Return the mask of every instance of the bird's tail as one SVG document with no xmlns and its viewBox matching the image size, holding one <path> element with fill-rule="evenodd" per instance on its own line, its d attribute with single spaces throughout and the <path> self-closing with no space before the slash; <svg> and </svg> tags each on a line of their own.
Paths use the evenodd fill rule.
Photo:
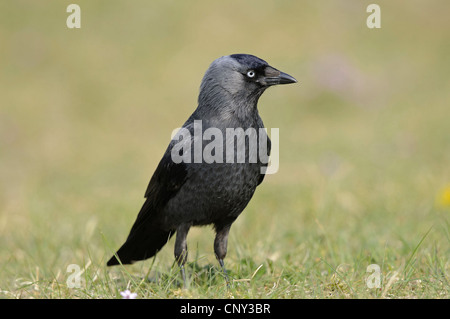
<svg viewBox="0 0 450 319">
<path fill-rule="evenodd" d="M 107 262 L 107 266 L 112 266 L 120 264 L 130 264 L 136 261 L 147 259 L 154 256 L 168 241 L 175 232 L 176 231 L 168 231 L 161 229 L 157 223 L 146 222 L 139 225 L 134 225 L 125 243 L 120 248 L 114 256 Z"/>
</svg>

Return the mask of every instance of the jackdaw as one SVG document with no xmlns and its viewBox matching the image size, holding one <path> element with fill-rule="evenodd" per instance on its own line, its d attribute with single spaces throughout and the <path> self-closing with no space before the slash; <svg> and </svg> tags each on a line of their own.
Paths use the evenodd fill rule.
<svg viewBox="0 0 450 319">
<path fill-rule="evenodd" d="M 197 108 L 171 141 L 152 177 L 145 193 L 146 199 L 126 240 L 114 256 L 108 261 L 106 265 L 128 264 L 154 256 L 176 232 L 177 234 L 174 249 L 175 258 L 181 270 L 184 284 L 186 285 L 184 266 L 188 255 L 186 237 L 191 226 L 213 225 L 215 229 L 214 252 L 229 284 L 223 261 L 227 252 L 228 235 L 232 224 L 248 204 L 254 193 L 257 186 L 263 181 L 268 163 L 263 156 L 270 154 L 271 143 L 264 129 L 263 122 L 258 113 L 257 104 L 259 98 L 268 87 L 279 84 L 297 83 L 295 78 L 270 66 L 267 62 L 255 56 L 247 54 L 234 54 L 221 57 L 212 62 L 205 74 L 201 83 Z"/>
</svg>

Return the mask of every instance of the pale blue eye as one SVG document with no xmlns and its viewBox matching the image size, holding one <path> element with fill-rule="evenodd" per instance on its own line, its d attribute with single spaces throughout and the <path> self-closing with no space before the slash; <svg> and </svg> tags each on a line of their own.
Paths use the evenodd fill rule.
<svg viewBox="0 0 450 319">
<path fill-rule="evenodd" d="M 249 70 L 247 73 L 247 75 L 249 78 L 253 78 L 255 76 L 255 72 L 253 70 Z"/>
</svg>

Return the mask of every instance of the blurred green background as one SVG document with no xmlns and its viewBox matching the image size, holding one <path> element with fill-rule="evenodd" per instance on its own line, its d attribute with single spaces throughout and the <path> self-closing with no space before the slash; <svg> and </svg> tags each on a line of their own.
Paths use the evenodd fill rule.
<svg viewBox="0 0 450 319">
<path fill-rule="evenodd" d="M 450 184 L 450 2 L 445 0 L 425 1 L 377 1 L 381 8 L 381 30 L 366 27 L 368 1 L 135 1 L 73 1 L 81 6 L 81 29 L 67 29 L 66 22 L 68 1 L 0 1 L 0 289 L 1 297 L 72 297 L 72 291 L 55 295 L 36 283 L 65 281 L 67 264 L 95 264 L 100 269 L 113 251 L 124 241 L 142 203 L 146 186 L 167 145 L 173 129 L 180 126 L 195 108 L 200 82 L 208 65 L 219 56 L 247 52 L 296 77 L 300 84 L 269 89 L 260 100 L 259 109 L 266 127 L 280 129 L 280 168 L 277 174 L 268 176 L 232 229 L 227 260 L 231 273 L 239 273 L 242 259 L 252 260 L 251 275 L 260 263 L 267 269 L 251 297 L 259 297 L 276 281 L 290 272 L 289 286 L 296 287 L 291 297 L 324 297 L 318 290 L 336 292 L 332 275 L 340 264 L 350 264 L 360 296 L 366 291 L 363 283 L 367 264 L 384 264 L 383 275 L 411 267 L 411 277 L 398 277 L 403 280 L 414 278 L 433 283 L 412 289 L 406 282 L 399 292 L 388 286 L 384 292 L 407 297 L 448 297 Z M 211 229 L 193 229 L 188 239 L 192 256 L 198 254 L 214 265 Z M 173 243 L 168 244 L 157 259 L 163 273 L 171 266 Z M 144 273 L 148 263 L 135 269 Z M 317 277 L 307 277 L 318 268 Z"/>
</svg>

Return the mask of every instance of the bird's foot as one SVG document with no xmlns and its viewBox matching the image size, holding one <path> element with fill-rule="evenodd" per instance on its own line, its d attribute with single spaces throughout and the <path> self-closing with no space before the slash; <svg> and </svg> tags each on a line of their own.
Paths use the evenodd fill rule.
<svg viewBox="0 0 450 319">
<path fill-rule="evenodd" d="M 223 259 L 218 259 L 220 265 L 226 281 L 227 288 L 231 287 L 230 286 L 230 280 L 226 269 L 224 263 Z"/>
</svg>

